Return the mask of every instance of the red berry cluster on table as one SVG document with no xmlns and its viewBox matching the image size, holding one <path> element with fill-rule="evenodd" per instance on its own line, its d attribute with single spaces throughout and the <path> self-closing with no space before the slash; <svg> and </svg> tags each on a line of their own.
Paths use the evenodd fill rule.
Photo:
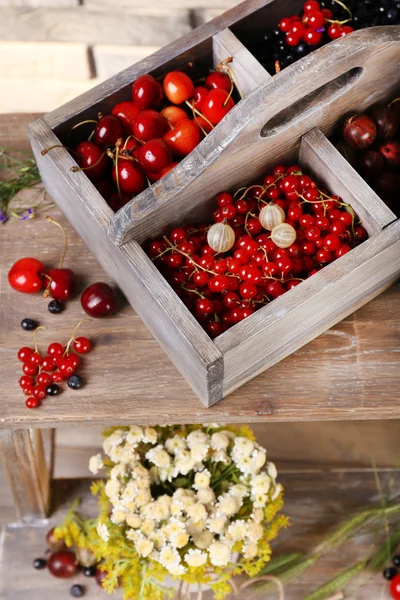
<svg viewBox="0 0 400 600">
<path fill-rule="evenodd" d="M 60 392 L 60 383 L 66 381 L 69 388 L 76 390 L 81 388 L 83 382 L 80 376 L 75 373 L 81 361 L 80 355 L 87 354 L 91 349 L 91 341 L 85 337 L 75 337 L 76 331 L 83 321 L 81 321 L 74 330 L 70 339 L 65 346 L 59 342 L 53 342 L 48 346 L 46 354 L 40 354 L 37 343 L 37 332 L 46 327 L 38 326 L 34 331 L 34 348 L 24 346 L 17 352 L 18 359 L 23 363 L 22 368 L 23 376 L 18 380 L 24 394 L 28 397 L 25 403 L 27 408 L 37 408 L 47 396 L 57 396 Z M 22 323 L 23 327 L 29 319 L 25 319 Z"/>
<path fill-rule="evenodd" d="M 47 549 L 46 554 L 50 554 L 47 559 L 41 557 L 33 560 L 33 568 L 36 570 L 43 570 L 47 567 L 50 574 L 54 577 L 60 579 L 69 579 L 77 576 L 82 572 L 85 577 L 90 578 L 94 578 L 98 586 L 102 588 L 102 582 L 107 575 L 105 571 L 100 570 L 92 553 L 87 548 L 76 548 L 74 551 L 66 546 L 63 540 L 57 540 L 54 535 L 55 529 L 49 530 L 46 536 L 46 541 Z M 86 586 L 76 583 L 71 586 L 70 591 L 71 596 L 76 598 L 85 596 L 86 590 Z"/>
<path fill-rule="evenodd" d="M 148 254 L 179 296 L 211 337 L 215 337 L 299 284 L 328 264 L 344 255 L 368 237 L 366 230 L 359 222 L 352 208 L 338 197 L 323 189 L 297 165 L 289 166 L 277 165 L 270 174 L 265 176 L 262 183 L 239 189 L 236 193 L 222 192 L 216 198 L 217 206 L 213 214 L 214 224 L 189 225 L 175 228 L 167 235 L 150 243 L 147 248 Z"/>
<path fill-rule="evenodd" d="M 376 106 L 366 113 L 354 115 L 347 119 L 340 133 L 340 141 L 336 143 L 337 148 L 382 198 L 398 215 L 400 207 L 400 99 L 397 98 L 388 104 Z"/>
<path fill-rule="evenodd" d="M 195 81 L 183 71 L 172 71 L 166 74 L 162 83 L 149 74 L 142 75 L 132 84 L 132 99 L 121 102 L 114 106 L 110 114 L 98 116 L 98 121 L 87 120 L 77 124 L 74 129 L 92 122 L 95 126 L 88 140 L 81 141 L 72 151 L 80 167 L 72 167 L 73 171 L 83 170 L 115 212 L 126 204 L 130 199 L 167 174 L 200 143 L 203 137 L 207 135 L 234 106 L 233 93 L 234 85 L 227 59 L 204 79 Z M 46 154 L 51 148 L 41 152 Z"/>
</svg>

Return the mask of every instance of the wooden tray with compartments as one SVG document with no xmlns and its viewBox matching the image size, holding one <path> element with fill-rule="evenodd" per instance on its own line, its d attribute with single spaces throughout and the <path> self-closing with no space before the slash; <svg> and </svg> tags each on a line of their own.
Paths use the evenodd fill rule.
<svg viewBox="0 0 400 600">
<path fill-rule="evenodd" d="M 112 78 L 90 91 L 31 124 L 29 130 L 33 150 L 46 187 L 103 267 L 121 288 L 139 315 L 206 407 L 211 406 L 247 381 L 292 353 L 379 294 L 396 280 L 400 272 L 400 223 L 394 214 L 336 150 L 326 137 L 344 115 L 394 97 L 400 86 L 398 67 L 400 63 L 400 26 L 380 27 L 359 31 L 325 46 L 272 77 L 241 42 L 253 29 L 273 27 L 279 18 L 300 8 L 301 3 L 291 0 L 279 1 L 249 0 Z M 369 239 L 295 288 L 212 340 L 198 323 L 144 252 L 141 244 L 168 231 L 172 226 L 208 218 L 216 193 L 251 182 L 278 162 L 294 160 L 317 177 L 318 181 L 353 207 L 369 235 Z M 140 74 L 151 73 L 158 76 L 193 61 L 207 69 L 230 57 L 234 58 L 230 64 L 244 97 L 199 145 L 165 177 L 137 196 L 115 214 L 84 173 L 70 171 L 76 162 L 63 148 L 57 148 L 45 156 L 40 155 L 42 150 L 60 142 L 73 125 L 100 112 L 107 113 L 115 103 L 130 98 L 130 85 Z"/>
</svg>

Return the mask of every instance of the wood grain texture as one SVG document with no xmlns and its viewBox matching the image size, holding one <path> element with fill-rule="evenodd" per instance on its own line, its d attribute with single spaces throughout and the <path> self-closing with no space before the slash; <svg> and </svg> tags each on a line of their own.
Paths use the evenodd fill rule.
<svg viewBox="0 0 400 600">
<path fill-rule="evenodd" d="M 354 209 L 370 236 L 378 232 L 384 227 L 396 219 L 396 215 L 389 208 L 370 187 L 365 181 L 336 149 L 322 133 L 319 129 L 313 129 L 302 137 L 299 154 L 299 162 L 317 179 L 328 189 L 332 190 Z"/>
<path fill-rule="evenodd" d="M 123 20 L 116 11 L 104 12 L 87 11 L 84 6 L 78 6 L 70 9 L 64 8 L 49 10 L 42 8 L 29 9 L 25 8 L 3 8 L 0 23 L 0 39 L 26 41 L 32 40 L 32 31 L 35 31 L 35 41 L 83 42 L 87 44 L 106 43 L 114 44 L 117 37 L 119 44 L 146 45 L 161 45 L 168 44 L 191 30 L 188 12 L 184 10 L 166 11 L 156 14 L 138 12 L 134 13 L 125 12 Z"/>
<path fill-rule="evenodd" d="M 285 489 L 285 513 L 291 518 L 291 526 L 273 542 L 273 555 L 277 556 L 284 553 L 309 551 L 322 541 L 327 532 L 335 527 L 343 520 L 368 505 L 377 503 L 377 495 L 373 473 L 369 471 L 348 471 L 341 469 L 334 471 L 322 471 L 314 468 L 306 471 L 288 469 L 280 472 L 279 478 Z M 66 599 L 70 584 L 79 583 L 86 586 L 85 598 L 91 600 L 104 598 L 104 593 L 94 582 L 80 574 L 68 582 L 51 577 L 47 571 L 33 571 L 31 564 L 34 557 L 43 555 L 44 538 L 48 529 L 60 522 L 74 499 L 78 496 L 82 499 L 80 509 L 85 516 L 94 516 L 96 512 L 96 500 L 90 495 L 88 482 L 71 481 L 57 482 L 53 495 L 58 502 L 58 510 L 44 527 L 5 527 L 0 540 L 0 548 L 3 558 L 0 564 L 0 593 L 2 600 L 26 600 L 28 594 L 32 600 L 53 600 L 55 596 Z M 285 586 L 285 600 L 299 600 L 344 568 L 363 558 L 371 552 L 371 544 L 383 543 L 384 535 L 383 531 L 375 541 L 371 535 L 360 534 L 337 550 L 328 554 L 293 583 Z M 357 600 L 386 599 L 387 584 L 382 580 L 382 574 L 378 573 L 369 580 L 368 585 L 359 589 L 357 593 Z M 237 596 L 237 600 L 276 600 L 276 588 L 267 589 L 253 585 Z M 379 472 L 383 487 L 387 489 L 390 473 Z M 391 494 L 398 493 L 399 487 L 397 481 Z M 211 600 L 210 594 L 204 594 L 204 600 Z M 115 599 L 120 600 L 122 596 L 117 592 Z"/>
<path fill-rule="evenodd" d="M 14 504 L 18 520 L 28 523 L 43 519 L 47 516 L 49 509 L 50 496 L 49 491 L 49 475 L 45 459 L 45 455 L 40 430 L 31 431 L 25 430 L 1 430 L 0 435 L 0 455 L 9 483 L 14 500 Z"/>
<path fill-rule="evenodd" d="M 213 52 L 214 66 L 216 67 L 223 61 L 230 57 L 233 59 L 228 65 L 231 70 L 234 80 L 244 97 L 270 78 L 269 74 L 255 58 L 232 33 L 229 29 L 225 29 L 213 36 Z"/>
<path fill-rule="evenodd" d="M 43 260 L 47 268 L 59 261 L 60 240 L 56 228 L 50 226 L 41 218 L 25 222 L 13 220 L 2 227 L 0 238 L 0 254 L 3 258 L 0 270 L 0 336 L 2 351 L 0 366 L 2 389 L 0 428 L 58 427 L 94 424 L 152 423 L 150 424 L 209 422 L 315 421 L 353 419 L 400 419 L 400 379 L 399 358 L 400 286 L 394 287 L 303 348 L 248 383 L 212 408 L 204 409 L 194 394 L 133 310 L 125 302 L 113 319 L 95 320 L 83 325 L 82 335 L 88 334 L 96 348 L 83 362 L 81 373 L 87 383 L 79 392 L 66 389 L 57 397 L 47 399 L 39 410 L 27 410 L 18 383 L 20 364 L 16 357 L 17 349 L 29 342 L 29 335 L 19 327 L 20 320 L 28 315 L 47 327 L 39 338 L 39 347 L 44 349 L 56 338 L 65 344 L 77 322 L 84 316 L 78 297 L 71 301 L 63 315 L 55 316 L 47 312 L 45 300 L 38 294 L 30 296 L 16 293 L 9 289 L 6 277 L 9 266 L 29 249 L 30 254 Z M 81 289 L 96 281 L 112 282 L 57 208 L 49 213 L 66 227 L 70 244 L 65 264 L 76 272 Z"/>
</svg>

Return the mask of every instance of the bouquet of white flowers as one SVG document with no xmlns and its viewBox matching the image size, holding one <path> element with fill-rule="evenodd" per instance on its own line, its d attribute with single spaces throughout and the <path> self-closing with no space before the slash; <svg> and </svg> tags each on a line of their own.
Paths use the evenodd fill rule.
<svg viewBox="0 0 400 600">
<path fill-rule="evenodd" d="M 176 579 L 182 584 L 211 587 L 216 598 L 224 598 L 231 590 L 230 580 L 233 576 L 245 573 L 253 577 L 262 570 L 271 555 L 270 542 L 287 522 L 286 517 L 277 514 L 283 505 L 282 486 L 276 482 L 277 472 L 274 464 L 267 461 L 266 450 L 256 443 L 250 428 L 213 424 L 204 426 L 128 427 L 114 428 L 106 432 L 103 447 L 106 458 L 96 455 L 91 458 L 89 468 L 95 475 L 105 466 L 109 472 L 109 480 L 93 483 L 93 492 L 100 497 L 100 515 L 82 530 L 72 516 L 58 530 L 59 536 L 73 544 L 86 544 L 107 574 L 102 586 L 110 591 L 120 584 L 126 599 L 155 600 L 166 596 L 166 582 Z M 79 531 L 80 541 L 76 540 Z"/>
</svg>

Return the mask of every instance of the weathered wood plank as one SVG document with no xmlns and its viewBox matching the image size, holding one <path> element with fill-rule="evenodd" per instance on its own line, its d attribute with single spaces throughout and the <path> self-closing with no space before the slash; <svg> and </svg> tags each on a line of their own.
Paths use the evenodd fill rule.
<svg viewBox="0 0 400 600">
<path fill-rule="evenodd" d="M 116 45 L 96 44 L 92 49 L 96 72 L 97 77 L 103 80 L 114 75 L 122 70 L 127 68 L 158 50 L 158 46 L 138 46 Z"/>
<path fill-rule="evenodd" d="M 240 4 L 241 0 L 162 0 L 162 3 L 158 4 L 151 8 L 156 11 L 160 11 L 182 9 L 196 9 L 205 7 L 214 8 L 218 8 L 222 10 L 226 10 Z M 140 9 L 148 10 L 150 4 L 145 0 L 121 0 L 118 4 L 118 10 L 136 10 Z M 115 2 L 112 0 L 85 0 L 84 3 L 88 9 L 101 10 L 110 10 L 111 8 L 115 9 Z"/>
<path fill-rule="evenodd" d="M 53 41 L 80 42 L 88 44 L 105 43 L 114 44 L 117 37 L 119 44 L 142 45 L 164 45 L 188 33 L 191 29 L 187 10 L 166 11 L 156 14 L 137 12 L 125 12 L 122 19 L 119 12 L 87 11 L 83 5 L 71 9 L 61 8 L 50 10 L 39 8 L 28 10 L 24 8 L 3 8 L 0 23 L 0 39 L 5 40 L 32 41 Z"/>
</svg>

